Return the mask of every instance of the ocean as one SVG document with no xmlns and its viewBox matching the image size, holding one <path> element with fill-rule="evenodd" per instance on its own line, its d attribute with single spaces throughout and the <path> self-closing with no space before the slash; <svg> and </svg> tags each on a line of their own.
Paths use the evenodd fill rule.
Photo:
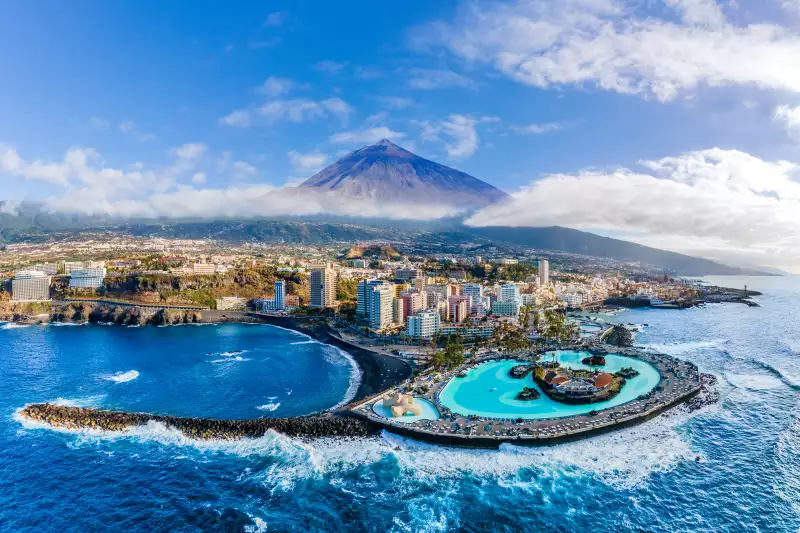
<svg viewBox="0 0 800 533">
<path fill-rule="evenodd" d="M 46 401 L 178 415 L 235 418 L 300 415 L 333 408 L 353 396 L 359 375 L 344 352 L 272 326 L 238 324 L 131 328 L 112 326 L 0 326 L 0 531 L 254 532 L 265 531 L 535 531 L 776 532 L 800 530 L 800 426 L 797 419 L 800 379 L 797 361 L 800 350 L 800 279 L 796 278 L 714 278 L 718 284 L 762 290 L 758 308 L 728 303 L 686 310 L 630 310 L 607 319 L 644 325 L 635 342 L 688 360 L 718 377 L 722 401 L 692 414 L 678 409 L 644 424 L 586 440 L 545 448 L 502 447 L 499 451 L 448 448 L 415 442 L 386 433 L 371 439 L 321 439 L 304 444 L 273 433 L 258 439 L 227 442 L 195 442 L 156 423 L 124 433 L 58 431 L 19 420 L 15 412 L 27 403 Z"/>
</svg>

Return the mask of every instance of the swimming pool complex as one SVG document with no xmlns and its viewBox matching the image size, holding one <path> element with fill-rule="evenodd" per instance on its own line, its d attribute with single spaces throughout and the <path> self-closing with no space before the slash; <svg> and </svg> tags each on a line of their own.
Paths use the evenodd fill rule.
<svg viewBox="0 0 800 533">
<path fill-rule="evenodd" d="M 421 420 L 438 420 L 440 416 L 435 406 L 430 402 L 423 398 L 415 397 L 413 401 L 422 407 L 422 414 L 418 416 L 414 415 L 407 415 L 399 417 L 393 417 L 390 408 L 384 407 L 381 399 L 374 403 L 372 409 L 375 414 L 393 421 L 397 421 L 405 423 L 415 422 Z"/>
<path fill-rule="evenodd" d="M 628 379 L 619 394 L 607 401 L 584 405 L 567 405 L 552 400 L 542 392 L 539 399 L 528 401 L 515 400 L 516 395 L 526 386 L 542 391 L 530 375 L 521 380 L 509 377 L 509 370 L 523 361 L 493 361 L 484 363 L 468 371 L 463 378 L 455 377 L 444 387 L 439 396 L 439 402 L 454 412 L 463 415 L 474 415 L 491 418 L 510 418 L 539 419 L 569 417 L 625 404 L 654 389 L 660 381 L 660 374 L 652 365 L 639 359 L 610 354 L 605 356 L 606 364 L 601 370 L 613 373 L 625 367 L 631 367 L 639 372 L 638 376 Z M 582 364 L 581 360 L 589 355 L 585 352 L 557 351 L 542 355 L 542 361 L 548 361 L 554 357 L 562 366 L 576 369 L 598 368 Z"/>
</svg>

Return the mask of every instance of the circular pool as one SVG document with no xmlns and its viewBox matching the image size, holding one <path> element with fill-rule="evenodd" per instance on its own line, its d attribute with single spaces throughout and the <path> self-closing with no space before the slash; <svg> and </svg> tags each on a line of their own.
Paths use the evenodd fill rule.
<svg viewBox="0 0 800 533">
<path fill-rule="evenodd" d="M 612 400 L 582 405 L 570 405 L 553 401 L 544 393 L 536 400 L 524 401 L 514 399 L 525 386 L 542 391 L 530 375 L 521 380 L 509 377 L 509 369 L 525 362 L 508 360 L 486 362 L 468 371 L 463 378 L 453 377 L 439 394 L 439 402 L 454 412 L 463 415 L 473 415 L 491 418 L 508 418 L 539 419 L 569 417 L 625 404 L 654 389 L 660 381 L 660 375 L 657 369 L 650 364 L 639 359 L 610 354 L 605 356 L 606 364 L 601 370 L 612 373 L 628 366 L 638 371 L 640 375 L 628 379 L 620 392 Z M 543 361 L 555 359 L 561 366 L 576 369 L 598 368 L 582 364 L 581 360 L 590 354 L 586 352 L 556 351 L 541 356 Z"/>
<path fill-rule="evenodd" d="M 378 415 L 389 420 L 407 423 L 415 422 L 421 420 L 438 420 L 440 416 L 438 411 L 432 403 L 424 398 L 414 397 L 414 402 L 422 407 L 422 415 L 407 415 L 399 417 L 393 417 L 391 413 L 391 409 L 383 406 L 382 399 L 374 403 L 372 407 L 373 412 Z"/>
</svg>

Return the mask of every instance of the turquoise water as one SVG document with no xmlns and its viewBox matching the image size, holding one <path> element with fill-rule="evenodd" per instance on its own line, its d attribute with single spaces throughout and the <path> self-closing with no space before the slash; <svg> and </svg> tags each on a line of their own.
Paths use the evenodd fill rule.
<svg viewBox="0 0 800 533">
<path fill-rule="evenodd" d="M 401 417 L 393 417 L 390 408 L 387 408 L 382 405 L 382 400 L 380 400 L 373 405 L 373 412 L 382 417 L 395 421 L 409 423 L 421 420 L 437 420 L 441 417 L 434 405 L 426 399 L 415 397 L 415 403 L 419 404 L 422 408 L 422 414 L 418 416 L 416 415 L 409 415 Z"/>
<path fill-rule="evenodd" d="M 660 382 L 659 372 L 650 364 L 639 359 L 607 354 L 604 370 L 613 373 L 624 367 L 633 367 L 640 375 L 628 380 L 620 393 L 610 400 L 586 405 L 568 405 L 553 401 L 543 393 L 538 399 L 529 401 L 516 400 L 515 396 L 526 386 L 542 391 L 530 375 L 523 379 L 512 378 L 507 374 L 511 368 L 524 362 L 520 361 L 496 361 L 484 363 L 470 370 L 464 378 L 453 377 L 440 393 L 439 401 L 454 412 L 464 415 L 474 415 L 492 418 L 512 418 L 537 419 L 566 417 L 617 406 L 631 401 L 653 389 Z M 592 369 L 580 361 L 590 354 L 583 352 L 557 351 L 544 355 L 542 360 L 551 360 L 551 353 L 562 366 L 577 369 Z"/>
</svg>

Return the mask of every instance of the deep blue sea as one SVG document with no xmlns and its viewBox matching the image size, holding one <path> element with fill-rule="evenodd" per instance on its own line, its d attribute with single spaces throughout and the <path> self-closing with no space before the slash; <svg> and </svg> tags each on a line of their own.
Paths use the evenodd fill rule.
<svg viewBox="0 0 800 533">
<path fill-rule="evenodd" d="M 763 290 L 760 309 L 732 303 L 679 311 L 626 311 L 612 320 L 649 325 L 637 334 L 637 342 L 690 360 L 719 377 L 722 402 L 692 414 L 675 411 L 643 425 L 576 443 L 533 449 L 505 446 L 499 451 L 451 449 L 417 443 L 387 434 L 375 439 L 298 442 L 276 435 L 236 442 L 194 442 L 155 424 L 122 434 L 56 431 L 23 423 L 14 414 L 25 403 L 47 401 L 172 414 L 237 418 L 296 415 L 332 408 L 354 392 L 353 364 L 339 350 L 312 342 L 301 335 L 268 326 L 238 325 L 124 328 L 115 326 L 58 326 L 2 327 L 0 340 L 0 531 L 123 532 L 210 531 L 533 531 L 780 532 L 800 529 L 800 427 L 797 417 L 800 394 L 800 278 L 716 278 L 719 284 Z"/>
</svg>

